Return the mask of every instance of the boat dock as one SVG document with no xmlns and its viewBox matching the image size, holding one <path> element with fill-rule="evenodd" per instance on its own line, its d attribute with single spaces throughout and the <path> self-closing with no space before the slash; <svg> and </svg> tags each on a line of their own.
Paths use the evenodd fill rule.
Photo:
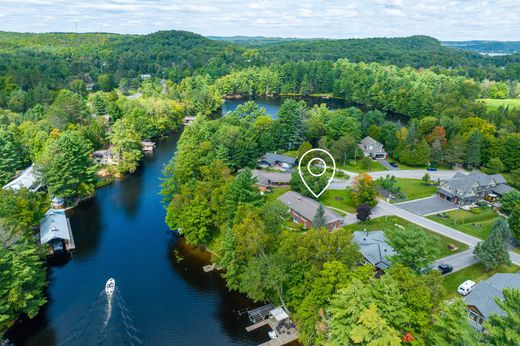
<svg viewBox="0 0 520 346">
<path fill-rule="evenodd" d="M 268 325 L 273 330 L 269 332 L 270 340 L 259 345 L 260 346 L 281 346 L 297 340 L 299 335 L 295 325 L 290 319 L 286 311 L 281 307 L 276 308 L 271 304 L 270 304 L 251 310 L 247 311 L 249 318 L 255 324 L 246 327 L 246 331 L 249 332 Z"/>
</svg>

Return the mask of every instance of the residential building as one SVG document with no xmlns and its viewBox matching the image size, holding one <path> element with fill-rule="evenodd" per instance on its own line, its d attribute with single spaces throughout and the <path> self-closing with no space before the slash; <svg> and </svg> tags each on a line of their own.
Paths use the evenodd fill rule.
<svg viewBox="0 0 520 346">
<path fill-rule="evenodd" d="M 364 156 L 372 158 L 373 160 L 386 159 L 387 155 L 383 145 L 371 137 L 367 136 L 367 137 L 363 138 L 358 145 L 363 152 Z"/>
<path fill-rule="evenodd" d="M 438 191 L 438 195 L 442 198 L 458 205 L 465 205 L 475 203 L 484 200 L 493 202 L 499 197 L 508 192 L 514 189 L 505 183 L 507 182 L 501 174 L 488 175 L 478 171 L 474 171 L 467 175 L 459 172 L 454 175 L 452 179 L 440 185 Z"/>
<path fill-rule="evenodd" d="M 69 220 L 66 215 L 64 210 L 53 209 L 49 209 L 46 213 L 40 224 L 40 244 L 49 244 L 49 250 L 51 254 L 55 254 L 71 250 L 75 248 L 72 232 Z"/>
<path fill-rule="evenodd" d="M 303 224 L 306 228 L 310 228 L 314 227 L 313 220 L 317 213 L 320 203 L 313 199 L 305 197 L 299 193 L 293 191 L 289 191 L 278 197 L 279 201 L 289 208 L 290 215 L 295 223 Z M 330 231 L 340 227 L 342 218 L 338 214 L 326 207 L 324 207 L 325 213 L 324 215 L 326 228 Z"/>
<path fill-rule="evenodd" d="M 269 168 L 283 170 L 291 170 L 296 164 L 297 159 L 293 157 L 278 154 L 274 153 L 267 153 L 259 159 L 258 163 L 259 167 L 264 168 Z"/>
<path fill-rule="evenodd" d="M 141 141 L 142 151 L 145 152 L 154 152 L 156 147 L 156 143 L 155 143 L 151 141 Z"/>
<path fill-rule="evenodd" d="M 251 175 L 257 179 L 257 184 L 260 190 L 264 192 L 272 187 L 287 186 L 290 184 L 291 178 L 291 173 L 287 172 L 269 172 L 255 169 L 251 171 Z"/>
<path fill-rule="evenodd" d="M 468 309 L 468 318 L 471 326 L 478 330 L 483 330 L 483 324 L 493 314 L 504 316 L 505 312 L 501 309 L 495 301 L 496 298 L 503 299 L 503 290 L 508 288 L 515 289 L 520 289 L 520 272 L 514 273 L 498 273 L 486 280 L 478 283 L 464 299 Z"/>
<path fill-rule="evenodd" d="M 360 252 L 364 257 L 366 262 L 374 266 L 380 270 L 385 270 L 389 268 L 391 264 L 389 258 L 397 253 L 394 250 L 387 242 L 385 235 L 383 231 L 357 231 L 353 233 L 353 241 L 358 244 Z"/>
<path fill-rule="evenodd" d="M 42 188 L 38 174 L 35 172 L 34 165 L 32 165 L 23 171 L 15 178 L 7 184 L 3 186 L 3 189 L 7 189 L 18 190 L 22 188 L 26 188 L 33 192 L 35 192 Z"/>
<path fill-rule="evenodd" d="M 112 147 L 110 147 L 107 149 L 94 151 L 92 154 L 92 157 L 95 163 L 101 165 L 115 165 L 118 163 L 119 159 L 119 155 L 115 153 Z"/>
</svg>

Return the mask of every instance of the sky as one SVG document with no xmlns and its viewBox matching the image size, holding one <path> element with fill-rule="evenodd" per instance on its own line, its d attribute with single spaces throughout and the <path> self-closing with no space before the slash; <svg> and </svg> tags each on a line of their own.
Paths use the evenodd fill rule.
<svg viewBox="0 0 520 346">
<path fill-rule="evenodd" d="M 520 40 L 520 5 L 517 0 L 329 0 L 259 0 L 255 1 L 225 0 L 205 1 L 171 0 L 0 0 L 0 30 L 24 32 L 104 32 L 145 34 L 161 30 L 187 30 L 207 36 L 260 36 L 314 38 L 318 37 L 337 38 L 391 37 L 421 34 L 432 36 L 441 40 Z"/>
</svg>

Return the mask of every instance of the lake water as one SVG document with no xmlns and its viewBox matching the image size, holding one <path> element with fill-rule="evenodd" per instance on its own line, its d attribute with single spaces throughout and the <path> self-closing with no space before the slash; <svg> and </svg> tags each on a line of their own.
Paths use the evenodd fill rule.
<svg viewBox="0 0 520 346">
<path fill-rule="evenodd" d="M 264 108 L 267 114 L 274 118 L 275 118 L 281 105 L 285 99 L 301 99 L 305 101 L 310 108 L 315 105 L 326 104 L 328 108 L 334 110 L 352 107 L 356 107 L 365 112 L 371 109 L 369 107 L 362 105 L 347 102 L 342 99 L 334 98 L 326 99 L 319 97 L 303 97 L 279 96 L 271 97 L 259 96 L 254 98 L 226 99 L 221 108 L 221 116 L 225 116 L 228 112 L 233 111 L 240 105 L 248 101 L 255 101 L 259 106 Z M 385 119 L 389 121 L 398 122 L 398 121 L 402 124 L 407 124 L 409 118 L 406 116 L 401 114 L 390 112 L 386 112 L 386 116 Z"/>
<path fill-rule="evenodd" d="M 76 209 L 69 215 L 77 248 L 68 262 L 51 266 L 49 273 L 50 284 L 48 290 L 49 302 L 35 319 L 23 322 L 11 330 L 7 336 L 18 345 L 246 345 L 256 345 L 268 339 L 266 329 L 248 334 L 244 328 L 249 324 L 247 320 L 239 319 L 234 311 L 254 305 L 242 295 L 228 292 L 218 273 L 204 273 L 201 267 L 208 262 L 207 253 L 197 257 L 195 252 L 180 252 L 185 259 L 179 263 L 173 252 L 178 247 L 177 238 L 164 223 L 165 211 L 161 204 L 160 185 L 161 170 L 175 152 L 178 134 L 158 144 L 155 155 L 147 157 L 137 173 L 106 187 L 99 189 L 95 199 Z M 104 291 L 105 283 L 109 277 L 115 278 L 117 289 L 109 305 Z"/>
</svg>

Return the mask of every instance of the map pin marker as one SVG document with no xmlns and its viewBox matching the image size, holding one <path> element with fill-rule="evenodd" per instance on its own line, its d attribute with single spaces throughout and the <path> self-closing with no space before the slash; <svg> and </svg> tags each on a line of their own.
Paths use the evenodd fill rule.
<svg viewBox="0 0 520 346">
<path fill-rule="evenodd" d="M 318 148 L 307 150 L 299 159 L 298 168 L 299 174 L 306 188 L 317 198 L 328 188 L 334 178 L 336 167 L 335 161 L 331 154 L 328 151 Z M 333 169 L 332 174 L 327 183 L 325 187 L 320 191 L 315 192 L 311 189 L 306 181 L 301 168 L 302 163 L 305 157 L 310 154 L 310 156 L 319 152 L 326 154 L 331 160 L 333 164 Z M 306 167 L 309 174 L 315 177 L 319 177 L 326 173 L 328 167 L 326 162 L 320 157 L 315 157 L 310 159 Z M 324 169 L 319 173 L 314 173 L 310 168 L 314 165 L 318 165 Z"/>
</svg>

